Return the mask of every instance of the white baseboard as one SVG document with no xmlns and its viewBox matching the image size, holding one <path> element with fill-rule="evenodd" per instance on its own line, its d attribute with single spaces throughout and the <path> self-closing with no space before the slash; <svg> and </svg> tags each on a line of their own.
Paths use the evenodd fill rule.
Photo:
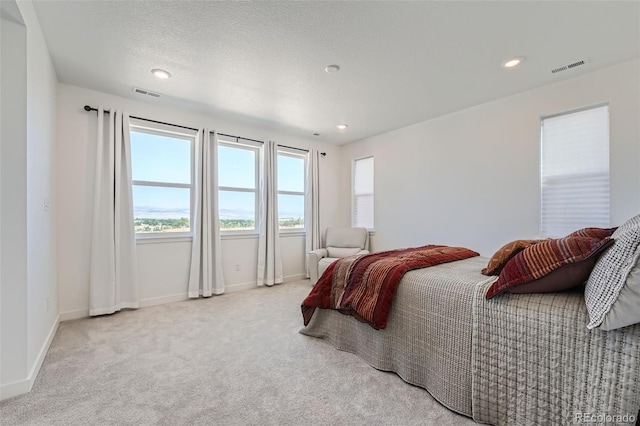
<svg viewBox="0 0 640 426">
<path fill-rule="evenodd" d="M 256 281 L 250 281 L 252 282 L 234 284 L 225 286 L 225 293 L 229 293 L 251 289 L 258 288 Z M 291 282 L 306 279 L 306 275 L 303 273 L 299 274 L 296 274 L 283 277 L 283 283 Z"/>
<path fill-rule="evenodd" d="M 46 356 L 50 346 L 57 331 L 61 318 L 60 313 L 56 318 L 48 334 L 28 375 L 25 379 L 6 384 L 2 384 L 0 387 L 0 401 L 27 393 L 31 390 Z"/>
<path fill-rule="evenodd" d="M 89 317 L 89 309 L 82 309 L 78 310 L 62 312 L 60 314 L 60 321 L 65 321 Z"/>
<path fill-rule="evenodd" d="M 250 282 L 244 283 L 240 283 L 228 285 L 225 285 L 225 294 L 240 291 L 256 288 L 257 288 L 257 286 L 256 281 L 252 281 Z"/>
<path fill-rule="evenodd" d="M 284 277 L 284 283 L 289 282 L 307 279 L 305 272 L 300 274 L 296 274 L 287 276 Z"/>
<path fill-rule="evenodd" d="M 139 306 L 140 308 L 187 300 L 188 300 L 188 295 L 186 292 L 177 294 L 144 299 L 139 300 Z M 68 311 L 60 313 L 60 321 L 65 321 L 89 317 L 89 309 L 79 309 L 81 310 Z M 251 282 L 231 284 L 225 286 L 225 293 L 229 293 L 257 288 L 256 280 Z M 284 276 L 284 283 L 306 279 L 305 273 Z"/>
<path fill-rule="evenodd" d="M 181 301 L 188 300 L 188 296 L 186 292 L 172 295 L 150 298 L 139 300 L 139 308 L 154 306 L 169 303 Z"/>
<path fill-rule="evenodd" d="M 185 293 L 183 293 L 165 296 L 144 299 L 138 300 L 139 308 L 148 307 L 168 303 L 186 300 L 188 299 L 186 291 Z M 89 309 L 81 309 L 79 310 L 68 311 L 60 313 L 60 321 L 65 321 L 89 317 Z"/>
</svg>

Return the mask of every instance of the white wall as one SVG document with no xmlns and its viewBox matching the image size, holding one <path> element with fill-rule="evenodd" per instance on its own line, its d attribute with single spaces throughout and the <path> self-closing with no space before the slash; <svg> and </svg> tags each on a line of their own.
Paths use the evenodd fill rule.
<svg viewBox="0 0 640 426">
<path fill-rule="evenodd" d="M 55 237 L 55 200 L 53 150 L 55 134 L 56 77 L 36 14 L 30 2 L 13 3 L 15 16 L 19 16 L 23 26 L 2 21 L 2 211 L 2 314 L 0 399 L 4 399 L 30 390 L 58 325 Z M 50 200 L 50 207 L 45 212 L 44 203 L 45 197 Z"/>
<path fill-rule="evenodd" d="M 26 28 L 22 25 L 2 19 L 1 24 L 1 110 L 0 159 L 1 185 L 0 189 L 1 207 L 1 280 L 0 299 L 1 303 L 0 364 L 0 400 L 10 396 L 7 387 L 23 380 L 27 374 L 27 335 L 26 236 L 26 190 L 27 186 L 26 161 Z"/>
<path fill-rule="evenodd" d="M 343 146 L 341 176 L 342 182 L 349 182 L 353 159 L 371 155 L 375 157 L 375 235 L 372 239 L 372 249 L 379 250 L 427 244 L 463 245 L 489 256 L 504 243 L 517 238 L 537 237 L 539 233 L 539 139 L 541 116 L 605 102 L 610 102 L 611 224 L 617 225 L 640 212 L 640 78 L 640 60 L 634 60 L 605 69 L 457 112 Z M 350 221 L 350 189 L 345 185 L 341 193 L 340 213 L 343 221 Z"/>
<path fill-rule="evenodd" d="M 39 357 L 44 357 L 42 342 L 46 341 L 52 331 L 52 327 L 58 323 L 57 274 L 55 235 L 55 218 L 56 208 L 54 150 L 56 131 L 56 101 L 57 79 L 33 6 L 30 2 L 19 5 L 28 28 L 27 41 L 27 219 L 27 263 L 29 365 L 33 365 Z M 45 198 L 48 204 L 45 208 Z"/>
<path fill-rule="evenodd" d="M 281 144 L 306 149 L 315 148 L 328 153 L 321 160 L 321 228 L 337 222 L 337 194 L 339 183 L 339 147 L 312 140 L 295 139 L 265 128 L 251 127 L 244 124 L 225 122 L 214 117 L 161 107 L 157 104 L 131 100 L 64 84 L 58 84 L 57 148 L 58 268 L 59 296 L 62 320 L 88 315 L 91 232 L 95 153 L 96 112 L 87 113 L 83 109 L 84 104 L 122 109 L 135 116 L 192 127 L 208 127 L 219 132 L 260 140 L 274 140 Z M 141 306 L 186 299 L 190 249 L 190 242 L 137 243 L 139 271 L 139 294 Z M 237 239 L 222 239 L 223 270 L 228 291 L 255 287 L 257 256 L 257 238 L 241 238 Z M 302 278 L 304 273 L 304 236 L 288 236 L 281 239 L 285 279 Z M 235 263 L 240 263 L 240 271 L 235 270 Z"/>
</svg>

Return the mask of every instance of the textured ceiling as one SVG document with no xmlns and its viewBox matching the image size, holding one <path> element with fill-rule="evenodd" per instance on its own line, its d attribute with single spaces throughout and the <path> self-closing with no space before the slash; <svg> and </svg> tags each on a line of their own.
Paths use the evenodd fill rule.
<svg viewBox="0 0 640 426">
<path fill-rule="evenodd" d="M 188 109 L 231 120 L 272 128 L 287 134 L 308 138 L 317 132 L 320 140 L 341 144 L 394 129 L 539 86 L 575 76 L 640 56 L 640 2 L 532 1 L 418 2 L 276 2 L 56 1 L 33 1 L 60 81 L 147 102 Z M 552 75 L 550 69 L 587 57 L 588 65 Z M 526 56 L 523 66 L 510 70 L 501 69 L 500 63 L 511 56 Z M 164 82 L 150 75 L 151 68 L 165 68 L 174 76 Z M 132 93 L 133 86 L 162 93 L 159 99 Z M 328 75 L 323 69 L 330 64 L 339 64 L 340 72 Z M 334 125 L 348 122 L 349 128 L 341 132 Z"/>
</svg>

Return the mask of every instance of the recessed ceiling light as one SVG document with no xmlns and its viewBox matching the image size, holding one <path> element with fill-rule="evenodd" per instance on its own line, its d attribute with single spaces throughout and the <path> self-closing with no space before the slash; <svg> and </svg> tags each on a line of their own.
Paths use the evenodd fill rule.
<svg viewBox="0 0 640 426">
<path fill-rule="evenodd" d="M 341 130 L 343 130 L 347 128 L 349 126 L 346 124 L 338 124 L 336 127 Z"/>
<path fill-rule="evenodd" d="M 507 69 L 515 67 L 521 64 L 525 59 L 524 57 L 515 57 L 509 59 L 502 63 L 502 67 Z"/>
<path fill-rule="evenodd" d="M 337 65 L 329 65 L 325 67 L 325 71 L 328 73 L 335 73 L 339 71 L 340 69 L 341 68 Z"/>
<path fill-rule="evenodd" d="M 168 71 L 161 69 L 152 69 L 151 72 L 155 77 L 162 79 L 167 79 L 171 77 L 171 75 Z"/>
</svg>

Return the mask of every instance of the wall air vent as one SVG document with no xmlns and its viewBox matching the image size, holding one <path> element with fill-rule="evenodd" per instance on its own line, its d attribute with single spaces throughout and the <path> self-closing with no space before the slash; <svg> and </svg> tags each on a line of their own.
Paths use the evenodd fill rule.
<svg viewBox="0 0 640 426">
<path fill-rule="evenodd" d="M 132 90 L 133 92 L 138 94 L 145 95 L 157 98 L 161 96 L 159 93 L 150 91 L 148 90 L 134 87 Z"/>
<path fill-rule="evenodd" d="M 574 68 L 585 65 L 589 62 L 586 58 L 581 60 L 577 61 L 555 68 L 551 70 L 551 73 L 556 73 Z"/>
</svg>

